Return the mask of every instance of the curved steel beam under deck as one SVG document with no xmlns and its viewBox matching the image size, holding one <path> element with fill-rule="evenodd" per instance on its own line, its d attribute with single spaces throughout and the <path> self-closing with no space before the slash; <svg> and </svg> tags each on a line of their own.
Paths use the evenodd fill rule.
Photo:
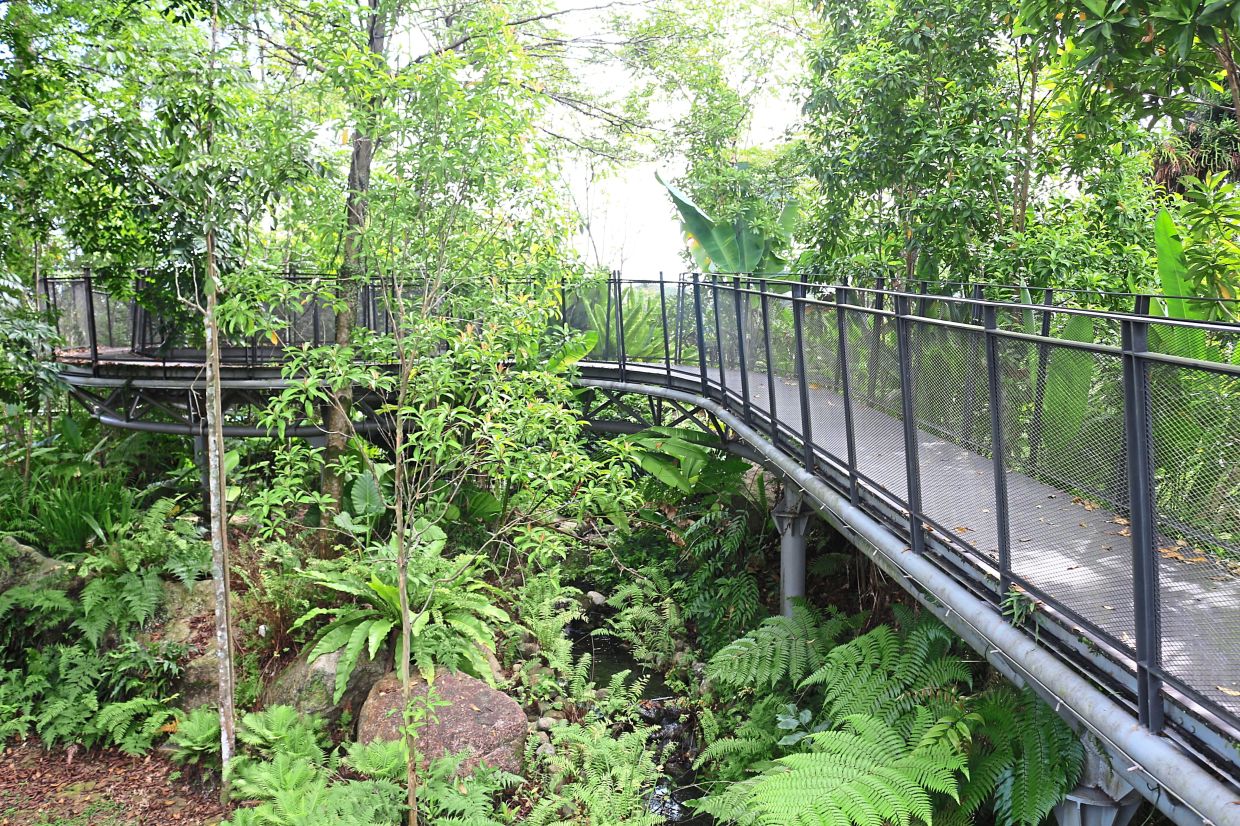
<svg viewBox="0 0 1240 826">
<path fill-rule="evenodd" d="M 1029 685 L 1071 723 L 1097 737 L 1121 776 L 1173 821 L 1184 826 L 1206 822 L 1220 826 L 1240 826 L 1240 800 L 1234 790 L 1209 773 L 1178 744 L 1139 725 L 1131 708 L 1126 708 L 1054 653 L 1041 641 L 1014 627 L 1004 615 L 923 555 L 915 554 L 892 527 L 849 501 L 849 497 L 803 467 L 798 461 L 717 401 L 663 385 L 662 373 L 641 383 L 642 370 L 628 367 L 629 381 L 615 381 L 612 365 L 583 365 L 580 385 L 607 391 L 656 396 L 706 411 L 732 430 L 749 453 L 803 491 L 816 511 L 996 668 L 1015 683 Z"/>
</svg>

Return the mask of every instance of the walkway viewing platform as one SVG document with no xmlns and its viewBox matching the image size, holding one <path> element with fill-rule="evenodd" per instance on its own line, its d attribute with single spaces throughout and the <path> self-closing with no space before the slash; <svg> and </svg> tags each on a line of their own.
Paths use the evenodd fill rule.
<svg viewBox="0 0 1240 826">
<path fill-rule="evenodd" d="M 1240 437 L 1240 325 L 1198 318 L 1228 318 L 1228 307 L 1198 299 L 1040 292 L 990 285 L 789 282 L 740 276 L 694 276 L 668 280 L 610 280 L 562 295 L 563 325 L 597 332 L 600 340 L 579 369 L 590 418 L 614 414 L 634 425 L 714 421 L 725 435 L 813 496 L 850 538 L 873 542 L 873 524 L 892 537 L 886 554 L 904 585 L 952 623 L 953 595 L 966 594 L 1124 713 L 1129 724 L 1199 766 L 1240 802 Z M 71 388 L 105 421 L 127 427 L 158 420 L 192 428 L 192 399 L 201 386 L 202 353 L 159 335 L 159 322 L 136 305 L 95 293 L 88 277 L 45 281 L 42 298 L 58 315 L 64 346 L 57 355 Z M 1180 772 L 1159 753 L 1133 754 L 1127 730 L 1098 723 L 1099 717 L 1021 665 L 1021 655 L 974 623 L 962 633 L 988 659 L 1038 687 L 1056 709 L 1095 734 L 1130 782 L 1179 795 Z M 284 346 L 329 343 L 334 316 L 327 304 L 313 299 L 287 321 L 287 337 L 226 348 L 226 377 L 239 403 L 280 387 Z M 360 323 L 382 333 L 388 323 L 380 290 L 367 288 L 360 295 Z M 653 417 L 627 400 L 634 393 L 666 402 L 671 415 Z"/>
</svg>

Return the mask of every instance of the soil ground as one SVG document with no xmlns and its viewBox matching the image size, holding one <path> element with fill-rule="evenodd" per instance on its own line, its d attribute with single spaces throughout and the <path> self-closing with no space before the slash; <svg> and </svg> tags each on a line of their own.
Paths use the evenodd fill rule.
<svg viewBox="0 0 1240 826">
<path fill-rule="evenodd" d="M 218 787 L 186 776 L 160 753 L 134 757 L 109 749 L 92 751 L 61 749 L 46 750 L 36 743 L 28 742 L 8 745 L 0 755 L 0 826 L 119 826 L 138 823 L 144 826 L 213 826 L 223 820 L 227 811 L 218 803 Z"/>
</svg>

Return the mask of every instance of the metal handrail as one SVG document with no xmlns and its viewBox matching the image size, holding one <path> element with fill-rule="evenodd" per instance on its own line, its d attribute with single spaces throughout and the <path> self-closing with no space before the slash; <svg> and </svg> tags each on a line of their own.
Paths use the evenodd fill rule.
<svg viewBox="0 0 1240 826">
<path fill-rule="evenodd" d="M 1168 612 L 1240 630 L 1240 579 L 1214 552 L 1240 557 L 1240 528 L 1227 521 L 1226 503 L 1236 501 L 1225 480 L 1240 477 L 1240 455 L 1206 453 L 1234 449 L 1234 444 L 1182 446 L 1174 441 L 1176 402 L 1205 404 L 1211 417 L 1235 416 L 1240 429 L 1240 325 L 1155 316 L 1155 297 L 1136 296 L 1131 313 L 990 300 L 974 284 L 969 296 L 936 296 L 899 287 L 817 284 L 744 275 L 692 274 L 674 279 L 624 279 L 614 273 L 596 286 L 561 294 L 559 323 L 565 327 L 589 326 L 582 308 L 596 301 L 601 364 L 614 366 L 622 381 L 691 391 L 722 406 L 805 468 L 895 527 L 915 551 L 999 604 L 1021 589 L 1074 638 L 1075 628 L 1108 662 L 1084 653 L 1086 674 L 1117 686 L 1149 731 L 1174 730 L 1234 765 L 1238 757 L 1220 742 L 1240 739 L 1240 669 L 1226 650 L 1223 677 L 1191 660 L 1198 642 L 1165 628 Z M 1131 638 L 1059 582 L 1040 577 L 1015 526 L 1031 486 L 1087 501 L 1125 523 L 1112 542 L 1128 546 L 1124 581 L 1106 593 L 1132 609 Z M 40 284 L 45 306 L 56 312 L 67 347 L 61 359 L 85 361 L 95 375 L 112 359 L 145 366 L 203 359 L 199 350 L 156 351 L 142 346 L 136 304 L 97 293 L 89 272 L 73 278 L 48 278 Z M 975 508 L 995 523 L 993 547 L 984 546 L 942 509 L 941 474 L 927 450 L 929 434 L 988 474 Z M 276 347 L 248 340 L 226 351 L 232 366 L 280 366 L 289 346 L 331 344 L 330 302 L 314 300 Z M 1201 558 L 1224 575 L 1209 616 L 1167 586 L 1166 542 L 1206 546 Z M 1091 449 L 1065 441 L 1063 411 L 1053 406 L 1083 386 L 1093 406 L 1073 433 Z M 1212 359 L 1159 350 L 1156 331 L 1189 332 L 1214 348 Z M 381 332 L 390 324 L 381 288 L 370 284 L 358 322 Z M 1215 503 L 1176 474 L 1222 473 Z M 1063 335 L 1069 321 L 1083 317 L 1095 322 L 1103 340 L 1079 341 Z M 884 449 L 900 451 L 900 470 L 874 465 L 875 427 L 883 429 Z M 1089 363 L 1087 382 L 1066 387 L 1064 364 Z M 660 304 L 656 312 L 641 314 L 628 304 L 637 290 Z M 1004 326 L 1012 314 L 1034 314 L 1036 332 Z M 1187 449 L 1204 468 L 1175 470 L 1176 452 Z M 1192 399 L 1169 394 L 1177 382 L 1191 382 Z M 828 403 L 843 408 L 838 420 L 821 415 Z M 1079 538 L 1062 533 L 1051 540 L 1069 543 Z M 658 329 L 634 329 L 643 318 Z M 1059 550 L 1043 536 L 1047 553 Z"/>
<path fill-rule="evenodd" d="M 1183 494 L 1166 475 L 1168 442 L 1167 378 L 1194 382 L 1194 393 L 1219 393 L 1221 403 L 1210 408 L 1217 416 L 1235 415 L 1240 401 L 1240 325 L 1165 318 L 1154 314 L 1151 297 L 1137 296 L 1132 313 L 1024 304 L 969 297 L 929 296 L 935 304 L 955 304 L 954 319 L 923 315 L 926 295 L 899 289 L 814 284 L 740 274 L 692 274 L 675 280 L 609 278 L 605 292 L 608 304 L 624 304 L 635 290 L 666 306 L 669 300 L 692 302 L 692 329 L 665 329 L 645 338 L 666 340 L 681 357 L 672 361 L 667 351 L 634 355 L 624 350 L 625 329 L 599 329 L 600 340 L 612 341 L 598 366 L 614 365 L 627 382 L 688 389 L 720 405 L 820 478 L 828 479 L 855 504 L 881 501 L 895 506 L 886 513 L 916 553 L 947 567 L 930 546 L 957 548 L 974 567 L 951 568 L 999 604 L 1018 588 L 1096 647 L 1113 653 L 1139 723 L 1154 733 L 1171 727 L 1186 737 L 1200 738 L 1199 720 L 1223 733 L 1215 750 L 1226 763 L 1236 764 L 1236 754 L 1218 745 L 1240 733 L 1240 704 L 1227 689 L 1183 663 L 1198 641 L 1168 638 L 1162 622 L 1168 610 L 1197 611 L 1194 606 L 1171 603 L 1181 591 L 1166 590 L 1163 552 L 1171 541 L 1208 544 L 1235 559 L 1204 559 L 1226 579 L 1206 621 L 1237 630 L 1233 649 L 1209 652 L 1223 658 L 1232 693 L 1240 686 L 1240 587 L 1240 548 L 1222 523 L 1191 524 L 1166 504 Z M 1100 623 L 1078 599 L 1031 569 L 1027 550 L 1015 561 L 1011 510 L 1022 493 L 1011 488 L 1013 480 L 1074 496 L 1113 513 L 1130 558 L 1127 591 L 1132 611 L 1131 639 Z M 1073 460 L 1097 466 L 1041 470 L 1028 445 L 1014 446 L 1012 439 L 1040 441 L 1041 454 L 1055 449 L 1046 432 L 1060 426 L 1057 410 L 1047 409 L 1048 389 L 1062 398 L 1064 362 L 1088 359 L 1091 384 L 1112 383 L 1104 389 L 1117 408 L 1107 412 L 1111 442 L 1098 444 L 1098 457 L 1077 449 Z M 945 484 L 917 453 L 931 433 L 973 453 L 980 438 L 991 479 L 975 507 L 995 519 L 996 557 L 952 528 L 925 498 L 928 484 Z M 935 375 L 934 355 L 921 352 L 915 341 L 931 333 L 954 341 L 978 387 L 970 409 L 956 410 L 958 431 L 938 425 L 927 377 Z M 856 440 L 861 417 L 885 417 L 906 461 L 898 486 L 869 472 Z M 1159 328 L 1192 331 L 1210 340 L 1218 361 L 1153 350 L 1150 332 Z M 1117 338 L 1103 343 L 1063 338 L 1056 320 L 1089 317 Z M 832 381 L 830 403 L 843 405 L 842 433 L 818 433 L 817 415 L 829 399 L 813 388 L 820 373 Z M 1002 328 L 1000 314 L 1027 311 L 1044 314 L 1040 334 Z M 772 342 L 776 334 L 789 338 L 784 365 L 773 364 Z M 590 291 L 564 300 L 566 325 L 575 323 L 575 302 L 592 300 Z M 825 332 L 817 339 L 805 329 L 811 307 Z M 607 326 L 623 324 L 628 307 L 606 313 Z M 1228 468 L 1240 466 L 1240 454 L 1215 457 Z M 772 318 L 778 309 L 788 325 L 777 333 Z M 1168 644 L 1177 649 L 1174 663 L 1164 654 Z M 877 399 L 878 389 L 890 389 L 891 398 Z M 779 381 L 796 387 L 775 394 Z"/>
</svg>

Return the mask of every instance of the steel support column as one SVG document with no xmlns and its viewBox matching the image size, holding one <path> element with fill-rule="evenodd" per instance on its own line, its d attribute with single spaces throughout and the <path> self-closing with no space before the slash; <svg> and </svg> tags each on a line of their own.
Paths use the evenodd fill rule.
<svg viewBox="0 0 1240 826">
<path fill-rule="evenodd" d="M 1082 775 L 1078 784 L 1054 810 L 1054 815 L 1059 826 L 1126 826 L 1137 812 L 1142 798 L 1123 776 L 1115 771 L 1110 760 L 1098 746 L 1092 734 L 1083 738 L 1085 757 Z"/>
<path fill-rule="evenodd" d="M 811 509 L 806 505 L 802 491 L 792 483 L 785 481 L 782 498 L 771 514 L 780 533 L 780 599 L 781 611 L 784 616 L 791 616 L 793 600 L 806 597 L 805 584 L 807 560 L 806 528 Z"/>
</svg>

